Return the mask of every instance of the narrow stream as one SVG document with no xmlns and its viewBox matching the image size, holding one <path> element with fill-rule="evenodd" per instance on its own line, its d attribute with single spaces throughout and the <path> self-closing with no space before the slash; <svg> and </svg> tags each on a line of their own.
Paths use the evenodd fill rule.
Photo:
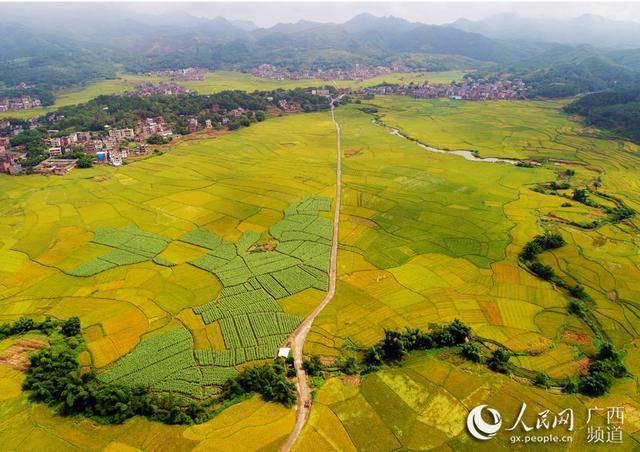
<svg viewBox="0 0 640 452">
<path fill-rule="evenodd" d="M 517 160 L 491 157 L 483 158 L 478 157 L 474 152 L 466 150 L 458 150 L 448 151 L 428 146 L 414 139 L 409 138 L 401 134 L 399 130 L 385 125 L 372 118 L 372 122 L 376 125 L 387 128 L 391 134 L 413 142 L 421 148 L 430 152 L 445 154 L 451 154 L 460 156 L 469 161 L 493 163 L 506 163 L 515 165 L 520 162 Z"/>
</svg>

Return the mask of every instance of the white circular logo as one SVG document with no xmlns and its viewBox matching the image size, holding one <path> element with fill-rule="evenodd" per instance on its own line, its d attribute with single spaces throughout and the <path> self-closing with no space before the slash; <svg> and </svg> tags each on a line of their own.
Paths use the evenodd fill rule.
<svg viewBox="0 0 640 452">
<path fill-rule="evenodd" d="M 494 437 L 501 427 L 502 423 L 502 419 L 500 413 L 496 410 L 492 408 L 487 408 L 487 405 L 479 405 L 471 410 L 467 418 L 467 428 L 470 434 L 475 438 L 481 440 L 488 440 Z M 487 423 L 482 416 L 482 411 L 486 408 L 493 418 L 493 423 Z"/>
</svg>

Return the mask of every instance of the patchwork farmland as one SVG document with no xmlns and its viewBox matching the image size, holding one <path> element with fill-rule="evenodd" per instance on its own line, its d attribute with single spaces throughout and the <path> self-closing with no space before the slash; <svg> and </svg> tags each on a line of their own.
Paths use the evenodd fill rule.
<svg viewBox="0 0 640 452">
<path fill-rule="evenodd" d="M 118 169 L 99 167 L 61 177 L 0 178 L 4 202 L 0 207 L 0 291 L 4 318 L 12 320 L 22 316 L 81 317 L 86 348 L 80 360 L 104 382 L 149 387 L 158 394 L 176 394 L 188 401 L 212 398 L 226 380 L 258 362 L 273 358 L 277 348 L 325 296 L 335 188 L 335 129 L 326 113 L 279 117 L 215 139 L 185 142 L 162 154 Z M 637 218 L 586 228 L 575 224 L 609 217 L 603 208 L 577 203 L 545 188 L 569 167 L 576 171 L 569 181 L 573 187 L 587 186 L 600 176 L 599 192 L 640 210 L 640 194 L 634 178 L 640 149 L 631 143 L 588 135 L 576 122 L 558 112 L 559 102 L 478 103 L 377 97 L 364 103 L 375 108 L 378 122 L 437 148 L 475 150 L 482 156 L 542 160 L 531 167 L 473 162 L 456 155 L 431 153 L 371 122 L 374 116 L 355 103 L 335 110 L 343 132 L 343 177 L 336 295 L 315 320 L 303 352 L 329 360 L 357 354 L 383 337 L 385 328 L 421 327 L 460 318 L 480 336 L 513 350 L 512 364 L 559 379 L 575 375 L 601 342 L 591 328 L 567 309 L 568 295 L 521 266 L 517 255 L 533 237 L 547 230 L 561 233 L 568 243 L 539 257 L 565 280 L 582 285 L 594 301 L 591 309 L 615 346 L 628 352 L 625 362 L 632 376 L 640 373 L 636 346 L 638 285 Z M 572 407 L 581 413 L 595 401 L 581 395 L 561 395 L 488 371 L 485 366 L 464 362 L 456 352 L 413 353 L 404 364 L 361 377 L 329 376 L 316 391 L 310 419 L 294 449 L 321 447 L 331 450 L 458 448 L 471 445 L 463 423 L 470 407 L 489 402 L 510 416 L 525 401 L 534 411 Z M 136 418 L 121 426 L 97 426 L 89 420 L 62 419 L 40 404 L 25 404 L 20 372 L 0 367 L 0 379 L 8 389 L 4 396 L 0 436 L 8 445 L 101 448 L 127 446 L 147 449 L 238 448 L 276 450 L 284 443 L 295 423 L 295 411 L 253 396 L 223 411 L 211 421 L 195 426 L 165 426 Z M 634 377 L 617 380 L 602 403 L 623 404 L 634 414 L 639 405 Z M 637 445 L 638 417 L 630 418 L 624 430 L 632 450 Z M 487 117 L 497 125 L 488 133 Z M 591 194 L 603 206 L 607 200 Z"/>
</svg>

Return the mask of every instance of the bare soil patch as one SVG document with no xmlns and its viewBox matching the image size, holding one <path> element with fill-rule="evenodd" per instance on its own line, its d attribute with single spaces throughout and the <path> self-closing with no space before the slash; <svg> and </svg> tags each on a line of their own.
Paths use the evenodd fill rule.
<svg viewBox="0 0 640 452">
<path fill-rule="evenodd" d="M 588 368 L 590 361 L 588 357 L 585 357 L 576 362 L 577 373 L 581 376 L 584 376 L 588 374 Z"/>
<path fill-rule="evenodd" d="M 347 149 L 345 152 L 345 158 L 347 158 L 355 156 L 361 153 L 364 150 L 361 148 L 350 148 L 352 149 Z"/>
<path fill-rule="evenodd" d="M 337 359 L 334 357 L 321 357 L 320 360 L 323 365 L 328 366 L 332 366 L 336 363 Z"/>
<path fill-rule="evenodd" d="M 22 339 L 17 342 L 6 350 L 0 357 L 0 365 L 16 370 L 23 371 L 27 370 L 30 364 L 30 354 L 45 346 L 48 346 L 48 342 L 44 340 L 30 339 Z"/>
<path fill-rule="evenodd" d="M 579 345 L 588 345 L 591 341 L 588 335 L 571 330 L 566 330 L 561 334 L 561 338 L 566 341 L 572 343 Z"/>
<path fill-rule="evenodd" d="M 353 375 L 345 375 L 341 377 L 344 382 L 352 386 L 359 386 L 361 382 L 361 378 L 359 376 Z"/>
<path fill-rule="evenodd" d="M 353 222 L 371 228 L 377 227 L 378 226 L 376 222 L 370 219 L 353 215 L 349 215 L 349 219 Z"/>
</svg>

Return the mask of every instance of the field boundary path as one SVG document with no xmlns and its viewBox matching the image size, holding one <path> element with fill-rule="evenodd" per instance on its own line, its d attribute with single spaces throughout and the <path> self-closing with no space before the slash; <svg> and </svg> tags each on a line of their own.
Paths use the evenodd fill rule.
<svg viewBox="0 0 640 452">
<path fill-rule="evenodd" d="M 295 442 L 298 438 L 309 417 L 311 406 L 305 406 L 306 402 L 311 400 L 311 390 L 308 384 L 307 376 L 303 364 L 303 347 L 314 320 L 332 299 L 335 293 L 336 287 L 338 240 L 338 230 L 340 213 L 341 183 L 342 170 L 341 165 L 341 129 L 335 117 L 333 100 L 331 106 L 331 116 L 337 132 L 337 156 L 336 179 L 336 198 L 333 223 L 332 242 L 329 270 L 329 285 L 327 294 L 320 304 L 312 311 L 289 337 L 287 342 L 291 348 L 293 355 L 297 381 L 297 396 L 296 423 L 286 443 L 282 446 L 281 451 L 286 452 L 290 451 Z"/>
</svg>

